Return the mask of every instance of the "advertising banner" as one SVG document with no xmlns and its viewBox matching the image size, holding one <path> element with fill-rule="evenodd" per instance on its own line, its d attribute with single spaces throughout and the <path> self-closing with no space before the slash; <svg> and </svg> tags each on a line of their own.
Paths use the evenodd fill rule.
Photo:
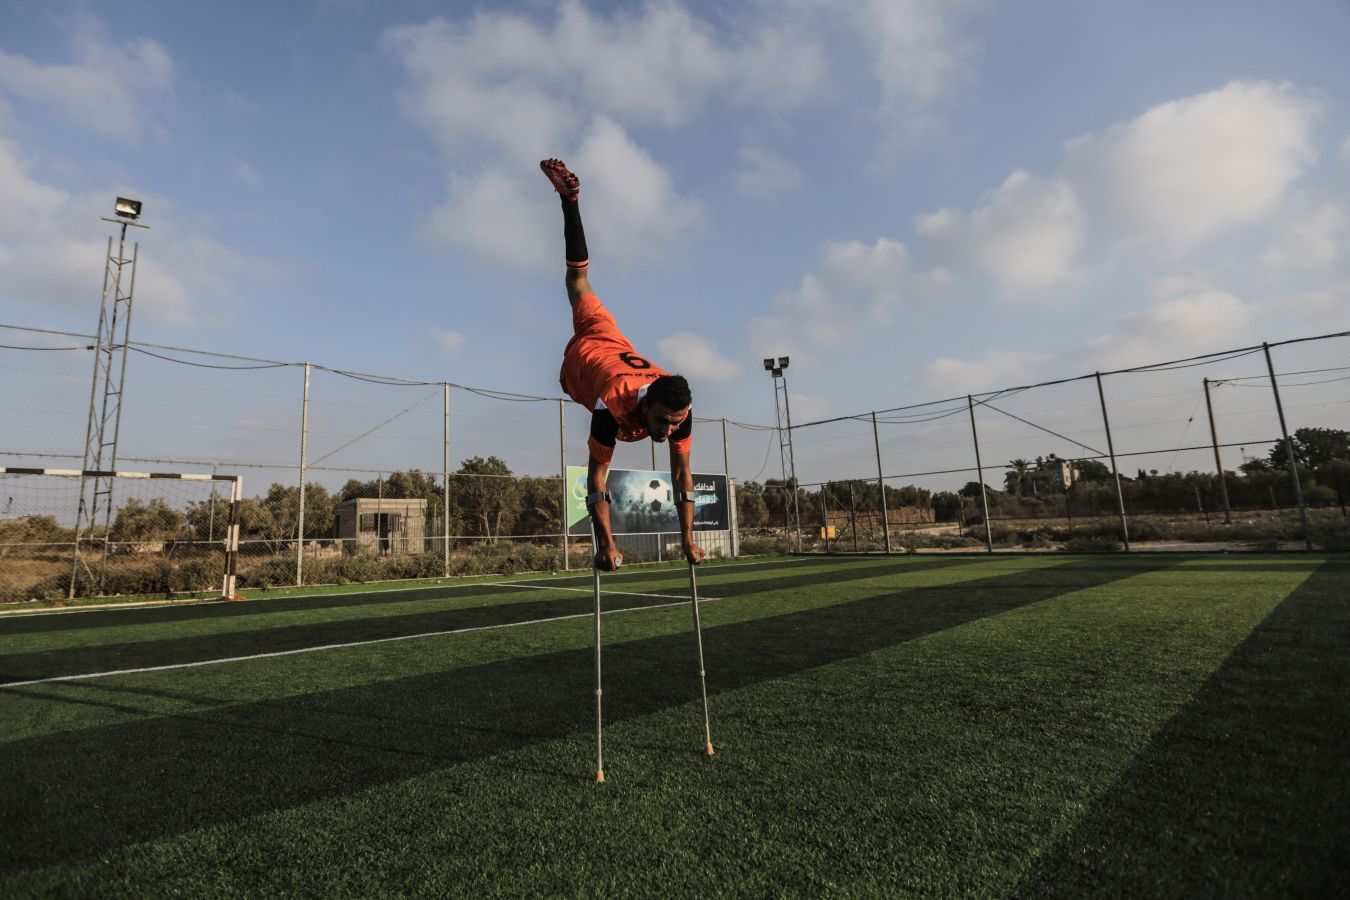
<svg viewBox="0 0 1350 900">
<path fill-rule="evenodd" d="M 611 526 L 615 534 L 679 533 L 679 525 L 671 476 L 668 471 L 630 470 L 610 469 L 607 479 L 607 489 L 613 498 L 610 507 Z M 694 531 L 724 531 L 730 528 L 727 479 L 724 474 L 697 474 L 693 474 L 695 503 Z M 585 506 L 587 467 L 568 466 L 569 500 L 567 516 L 569 534 L 589 535 L 588 513 Z"/>
</svg>

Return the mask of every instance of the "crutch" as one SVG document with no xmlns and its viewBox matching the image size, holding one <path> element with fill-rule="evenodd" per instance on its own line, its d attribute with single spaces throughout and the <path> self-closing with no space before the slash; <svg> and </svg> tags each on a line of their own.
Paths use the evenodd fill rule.
<svg viewBox="0 0 1350 900">
<path fill-rule="evenodd" d="M 691 562 L 689 566 L 691 597 L 698 653 L 698 663 L 703 705 L 703 717 L 705 729 L 705 751 L 707 756 L 714 756 L 714 749 L 711 741 L 706 680 L 699 608 L 698 604 L 697 583 L 695 565 Z"/>
<path fill-rule="evenodd" d="M 599 542 L 595 536 L 595 514 L 591 513 L 590 523 L 591 527 L 591 570 L 594 574 L 595 582 L 595 784 L 605 784 L 605 750 L 602 737 L 603 725 L 603 717 L 601 713 L 601 697 L 603 693 L 599 676 L 599 567 L 595 563 L 595 556 L 599 551 Z M 587 498 L 587 512 L 594 508 L 590 502 L 609 501 L 609 494 L 603 494 L 597 498 L 594 494 Z"/>
</svg>

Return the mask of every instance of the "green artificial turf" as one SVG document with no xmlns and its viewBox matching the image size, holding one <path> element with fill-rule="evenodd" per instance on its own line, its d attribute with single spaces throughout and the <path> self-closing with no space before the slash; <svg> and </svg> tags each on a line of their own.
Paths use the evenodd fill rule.
<svg viewBox="0 0 1350 900">
<path fill-rule="evenodd" d="M 605 785 L 594 784 L 594 699 L 590 576 L 539 577 L 519 584 L 26 617 L 0 620 L 0 831 L 0 895 L 34 895 L 679 895 L 1276 896 L 1332 893 L 1350 874 L 1343 849 L 1350 837 L 1350 657 L 1350 563 L 1334 557 L 1107 557 L 825 559 L 709 568 L 699 578 L 715 757 L 705 756 L 686 571 L 672 569 L 605 575 Z M 157 665 L 177 668 L 96 678 L 18 683 Z M 187 667 L 186 663 L 268 653 L 287 654 Z M 379 639 L 383 642 L 312 652 L 296 650 Z"/>
</svg>

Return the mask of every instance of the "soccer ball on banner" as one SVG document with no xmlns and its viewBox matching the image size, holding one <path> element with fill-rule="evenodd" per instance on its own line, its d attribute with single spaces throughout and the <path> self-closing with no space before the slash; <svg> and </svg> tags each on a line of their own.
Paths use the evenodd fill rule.
<svg viewBox="0 0 1350 900">
<path fill-rule="evenodd" d="M 638 494 L 639 505 L 644 511 L 648 511 L 653 515 L 660 515 L 669 506 L 673 504 L 672 490 L 670 485 L 660 478 L 652 478 L 643 484 Z"/>
</svg>

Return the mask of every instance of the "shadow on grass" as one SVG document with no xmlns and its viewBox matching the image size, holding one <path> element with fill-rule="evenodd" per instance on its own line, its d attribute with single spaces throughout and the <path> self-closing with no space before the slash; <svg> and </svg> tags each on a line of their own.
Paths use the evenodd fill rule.
<svg viewBox="0 0 1350 900">
<path fill-rule="evenodd" d="M 586 613 L 594 609 L 589 576 L 577 583 L 587 585 L 587 593 L 569 590 L 567 597 L 425 611 L 395 616 L 383 616 L 258 629 L 0 655 L 0 684 L 105 671 L 170 665 L 438 632 L 510 624 Z M 958 565 L 958 560 L 936 560 L 905 565 L 831 566 L 828 571 L 797 574 L 768 579 L 721 580 L 716 577 L 701 579 L 700 595 L 728 598 L 775 591 L 804 589 L 822 585 Z M 676 586 L 663 591 L 668 599 L 622 593 L 653 581 L 607 575 L 602 581 L 604 610 L 643 608 L 687 599 L 687 573 L 675 572 Z M 481 597 L 497 601 L 510 596 L 541 596 L 534 588 L 484 588 Z M 124 618 L 118 623 L 124 626 L 141 620 Z M 476 595 L 460 594 L 468 600 Z"/>
<path fill-rule="evenodd" d="M 1084 819 L 1040 862 L 1018 890 L 1024 897 L 1141 896 L 1158 897 L 1343 896 L 1350 879 L 1350 776 L 1350 601 L 1350 561 L 1325 562 L 1244 640 L 1187 705 L 1168 721 L 1111 789 L 1098 799 Z"/>
<path fill-rule="evenodd" d="M 3 872 L 89 857 L 128 843 L 166 836 L 353 792 L 588 730 L 593 720 L 593 654 L 589 648 L 515 659 L 388 682 L 20 740 L 0 745 L 0 780 L 8 794 L 0 819 L 5 834 L 19 836 L 0 863 Z M 1095 560 L 952 585 L 891 592 L 822 608 L 704 629 L 709 686 L 713 695 L 835 662 L 1050 598 L 1170 566 L 1167 560 Z M 629 719 L 696 701 L 697 691 L 692 635 L 685 633 L 606 646 L 606 722 Z M 175 696 L 171 689 L 125 691 L 106 681 L 66 684 L 114 704 L 132 705 L 137 694 Z M 16 693 L 43 694 L 42 688 L 9 688 Z M 590 760 L 577 759 L 577 773 L 587 774 Z"/>
</svg>

